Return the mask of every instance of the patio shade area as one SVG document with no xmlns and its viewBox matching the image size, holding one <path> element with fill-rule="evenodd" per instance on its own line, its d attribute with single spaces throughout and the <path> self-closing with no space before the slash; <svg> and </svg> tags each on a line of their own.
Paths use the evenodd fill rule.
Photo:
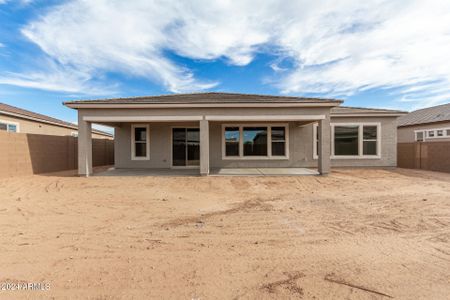
<svg viewBox="0 0 450 300">
<path fill-rule="evenodd" d="M 210 176 L 291 176 L 314 175 L 320 175 L 317 170 L 305 168 L 216 168 L 211 170 Z M 109 169 L 94 173 L 94 176 L 199 176 L 198 169 L 167 169 L 169 168 L 161 169 L 119 169 L 111 168 Z"/>
</svg>

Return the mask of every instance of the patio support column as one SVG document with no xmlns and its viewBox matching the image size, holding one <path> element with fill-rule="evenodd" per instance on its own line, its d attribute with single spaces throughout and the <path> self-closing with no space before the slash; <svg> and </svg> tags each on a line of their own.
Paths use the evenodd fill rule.
<svg viewBox="0 0 450 300">
<path fill-rule="evenodd" d="M 199 121 L 200 125 L 200 173 L 202 176 L 207 176 L 209 173 L 209 121 L 207 120 L 201 120 Z"/>
<path fill-rule="evenodd" d="M 318 172 L 322 175 L 326 175 L 330 172 L 330 168 L 331 160 L 330 162 L 331 139 L 331 134 L 330 117 L 328 116 L 324 119 L 319 121 L 318 128 L 319 137 L 318 162 Z"/>
<path fill-rule="evenodd" d="M 92 126 L 91 122 L 84 121 L 79 111 L 78 113 L 78 172 L 79 176 L 83 176 L 87 177 L 92 174 Z"/>
</svg>

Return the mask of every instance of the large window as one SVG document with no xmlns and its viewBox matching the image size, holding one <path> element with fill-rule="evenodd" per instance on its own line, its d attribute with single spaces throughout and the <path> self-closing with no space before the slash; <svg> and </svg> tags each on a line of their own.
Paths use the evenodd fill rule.
<svg viewBox="0 0 450 300">
<path fill-rule="evenodd" d="M 380 123 L 360 124 L 341 124 L 337 123 L 332 125 L 332 132 L 334 133 L 333 142 L 332 157 L 341 158 L 367 158 L 374 157 L 378 158 L 380 155 L 380 140 L 379 136 L 380 128 Z"/>
<path fill-rule="evenodd" d="M 335 123 L 331 125 L 332 131 L 331 152 L 331 158 L 379 158 L 380 156 L 380 123 Z M 313 129 L 313 158 L 318 159 L 318 128 L 317 124 L 314 124 Z"/>
<path fill-rule="evenodd" d="M 149 159 L 149 129 L 147 125 L 132 125 L 132 160 L 144 160 Z"/>
<path fill-rule="evenodd" d="M 288 126 L 283 124 L 284 125 L 227 125 L 223 127 L 223 159 L 264 159 L 268 158 L 277 159 L 277 158 L 284 159 L 288 158 Z"/>
</svg>

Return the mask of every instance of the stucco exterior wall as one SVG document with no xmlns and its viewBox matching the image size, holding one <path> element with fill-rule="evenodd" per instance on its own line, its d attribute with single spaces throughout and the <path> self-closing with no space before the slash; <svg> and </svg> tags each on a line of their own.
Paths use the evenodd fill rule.
<svg viewBox="0 0 450 300">
<path fill-rule="evenodd" d="M 450 122 L 439 122 L 441 123 L 426 124 L 404 127 L 399 127 L 397 132 L 398 136 L 398 142 L 401 143 L 411 143 L 415 142 L 415 130 L 440 129 L 438 128 L 450 128 Z M 434 139 L 428 139 L 425 141 L 430 142 L 435 142 L 450 141 L 450 138 L 436 138 Z"/>
<path fill-rule="evenodd" d="M 346 123 L 380 123 L 381 127 L 381 157 L 378 159 L 331 159 L 331 163 L 333 167 L 348 167 L 346 166 L 355 167 L 395 167 L 397 163 L 397 119 L 394 117 L 341 117 L 337 118 L 331 118 L 331 124 Z"/>
<path fill-rule="evenodd" d="M 222 159 L 222 124 L 252 124 L 252 122 L 210 122 L 210 168 L 235 167 L 317 167 L 317 160 L 313 156 L 313 123 L 305 125 L 298 122 L 280 122 L 281 124 L 288 123 L 289 129 L 289 159 L 280 159 L 274 160 L 262 159 L 258 160 Z M 150 160 L 131 160 L 131 124 L 125 123 L 120 127 L 115 128 L 115 164 L 117 168 L 170 168 L 172 151 L 171 144 L 171 131 L 174 126 L 198 127 L 198 122 L 187 122 L 183 123 L 140 123 L 149 125 L 150 135 Z M 390 167 L 396 166 L 397 153 L 396 126 L 395 118 L 332 118 L 331 123 L 379 122 L 381 126 L 381 158 L 377 159 L 331 159 L 332 167 L 351 167 L 355 166 Z M 268 122 L 268 124 L 278 124 L 275 122 Z"/>
<path fill-rule="evenodd" d="M 8 122 L 17 123 L 19 124 L 19 133 L 39 134 L 46 135 L 67 136 L 71 136 L 72 132 L 77 132 L 77 129 L 68 128 L 30 120 L 14 117 L 6 115 L 0 113 L 0 121 L 3 120 Z M 109 137 L 95 133 L 93 133 L 91 137 L 98 139 L 112 139 L 112 137 Z"/>
</svg>

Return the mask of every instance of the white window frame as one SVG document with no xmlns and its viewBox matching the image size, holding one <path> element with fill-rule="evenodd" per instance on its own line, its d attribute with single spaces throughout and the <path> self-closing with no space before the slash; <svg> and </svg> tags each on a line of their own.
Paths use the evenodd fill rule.
<svg viewBox="0 0 450 300">
<path fill-rule="evenodd" d="M 132 124 L 131 127 L 131 140 L 130 138 L 131 144 L 131 160 L 149 160 L 150 158 L 150 129 L 148 124 Z M 135 128 L 145 128 L 146 130 L 146 156 L 144 157 L 136 157 L 135 154 L 135 143 L 136 145 L 135 136 Z"/>
<path fill-rule="evenodd" d="M 415 137 L 415 141 L 417 141 L 417 133 L 420 132 L 424 132 L 424 136 L 423 141 L 429 140 L 442 139 L 449 139 L 450 137 L 450 133 L 449 135 L 447 131 L 450 130 L 450 127 L 444 127 L 440 128 L 426 128 L 415 130 L 414 131 Z M 438 131 L 441 131 L 442 129 L 443 134 L 442 136 L 438 136 Z M 430 136 L 430 132 L 433 132 L 434 136 Z"/>
<path fill-rule="evenodd" d="M 425 141 L 426 137 L 426 131 L 424 130 L 415 130 L 414 133 L 415 141 L 418 142 L 418 138 L 418 133 L 422 133 L 422 141 L 419 141 L 420 142 L 421 142 Z"/>
<path fill-rule="evenodd" d="M 331 152 L 330 150 L 331 155 L 330 158 L 333 159 L 381 159 L 381 122 L 358 122 L 354 123 L 330 123 L 331 129 Z M 335 155 L 335 141 L 334 134 L 336 126 L 358 126 L 358 155 Z M 377 140 L 376 138 L 377 146 L 377 155 L 363 155 L 363 145 L 364 141 L 371 141 L 369 140 L 364 140 L 363 133 L 363 126 L 377 126 Z M 317 135 L 318 125 L 316 122 L 313 126 L 313 159 L 318 159 L 317 150 Z"/>
<path fill-rule="evenodd" d="M 243 123 L 234 124 L 231 123 L 227 124 L 222 124 L 222 160 L 289 160 L 289 123 L 256 123 L 258 124 L 250 123 L 247 124 Z M 267 127 L 267 156 L 244 156 L 243 127 Z M 225 129 L 227 127 L 239 127 L 239 156 L 226 156 Z M 278 156 L 272 155 L 272 127 L 285 127 L 285 156 Z"/>
<path fill-rule="evenodd" d="M 16 122 L 11 121 L 3 120 L 0 119 L 0 123 L 6 124 L 7 128 L 6 132 L 12 132 L 9 129 L 9 125 L 13 125 L 16 126 L 16 131 L 12 133 L 19 133 L 20 131 L 20 124 Z"/>
</svg>

